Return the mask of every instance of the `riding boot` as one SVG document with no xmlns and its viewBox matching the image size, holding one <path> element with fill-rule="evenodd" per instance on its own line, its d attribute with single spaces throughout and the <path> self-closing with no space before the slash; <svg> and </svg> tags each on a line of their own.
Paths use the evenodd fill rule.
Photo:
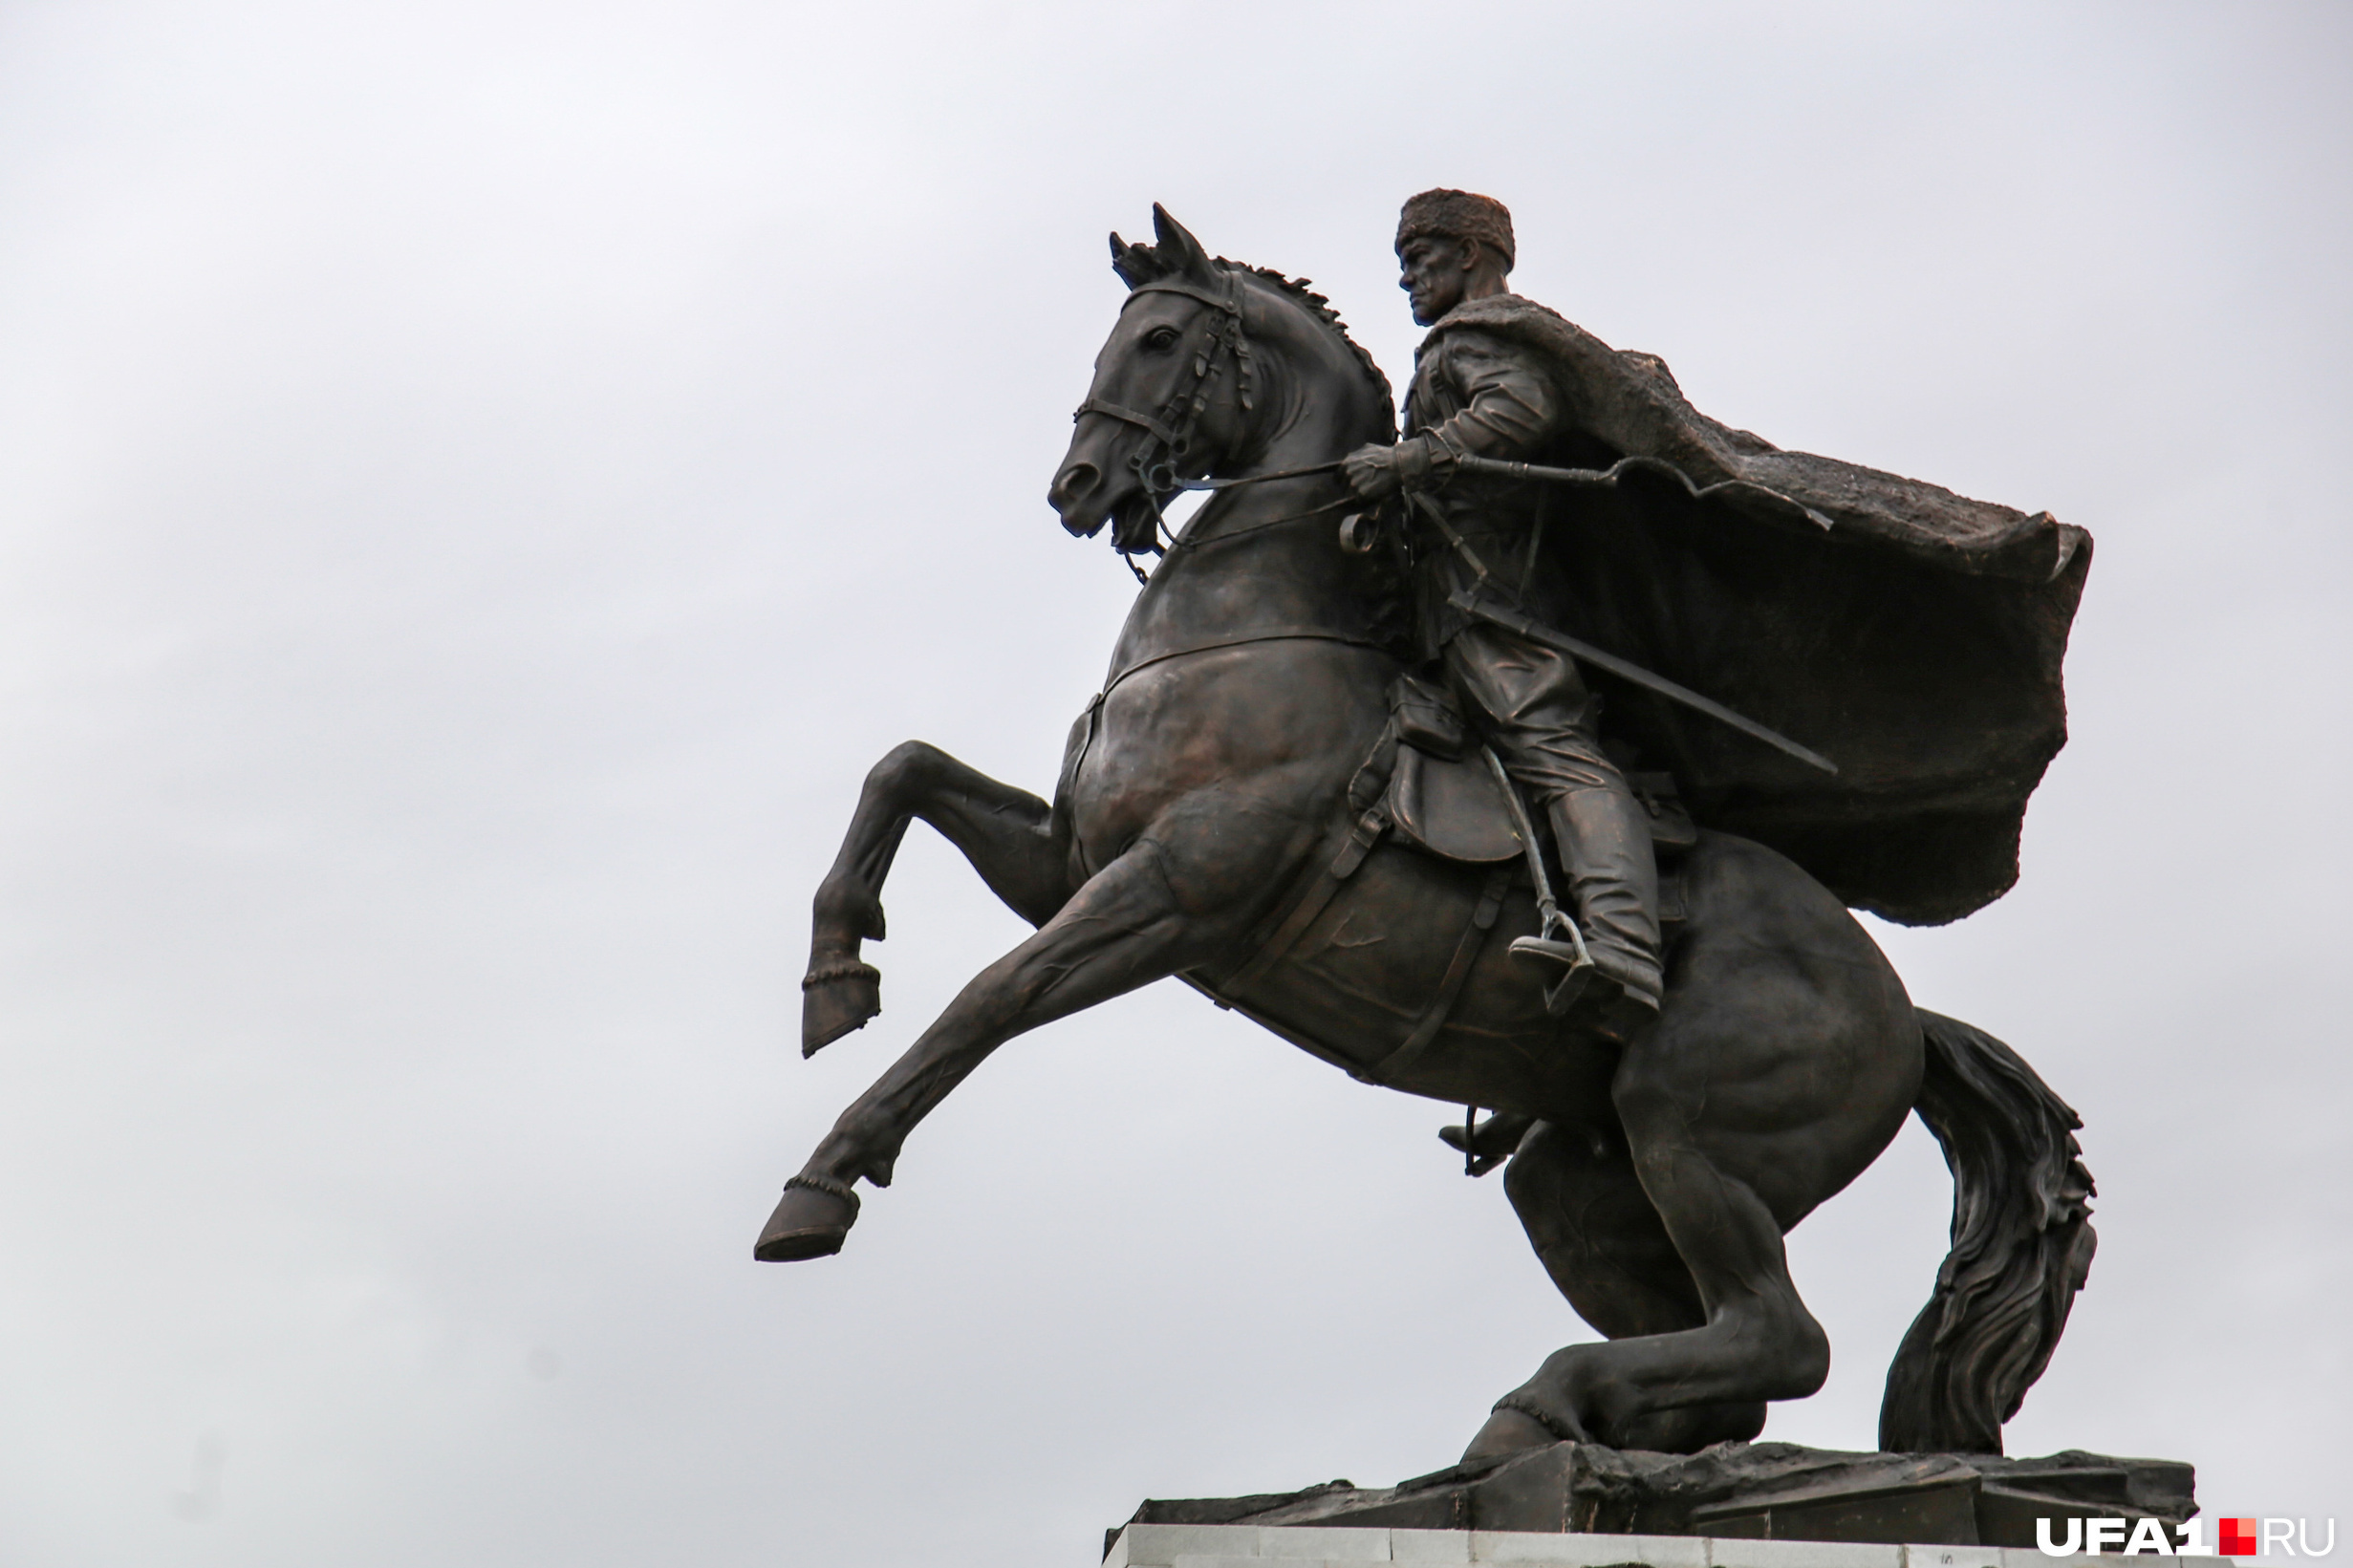
<svg viewBox="0 0 2353 1568">
<path fill-rule="evenodd" d="M 1548 808 L 1571 898 L 1594 966 L 1621 988 L 1627 999 L 1645 1013 L 1656 1013 L 1662 989 L 1656 870 L 1647 816 L 1632 796 L 1619 789 L 1597 787 L 1567 791 L 1551 799 Z"/>
</svg>

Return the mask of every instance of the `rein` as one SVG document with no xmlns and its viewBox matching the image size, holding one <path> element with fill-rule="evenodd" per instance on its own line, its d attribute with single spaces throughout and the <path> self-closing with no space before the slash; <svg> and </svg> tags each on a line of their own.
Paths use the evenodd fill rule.
<svg viewBox="0 0 2353 1568">
<path fill-rule="evenodd" d="M 1231 478 L 1175 482 L 1174 488 L 1185 491 L 1217 491 L 1263 483 L 1313 475 L 1337 470 L 1345 460 L 1336 459 L 1328 462 L 1296 468 Z"/>
<path fill-rule="evenodd" d="M 1226 532 L 1201 537 L 1194 535 L 1198 523 L 1190 524 L 1185 534 L 1173 540 L 1165 552 L 1172 557 L 1180 550 L 1198 549 L 1245 538 L 1277 527 L 1320 517 L 1345 506 L 1360 504 L 1353 495 L 1344 495 L 1338 499 L 1311 508 L 1263 521 Z M 1287 475 L 1257 476 L 1263 479 L 1291 477 Z"/>
</svg>

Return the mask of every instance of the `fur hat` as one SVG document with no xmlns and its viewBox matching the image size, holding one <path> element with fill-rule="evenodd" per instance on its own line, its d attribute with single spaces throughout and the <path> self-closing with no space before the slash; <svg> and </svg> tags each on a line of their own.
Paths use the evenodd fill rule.
<svg viewBox="0 0 2353 1568">
<path fill-rule="evenodd" d="M 1426 235 L 1475 240 L 1499 251 L 1508 273 L 1515 262 L 1515 249 L 1510 214 L 1504 204 L 1487 196 L 1457 190 L 1441 188 L 1423 191 L 1403 204 L 1395 244 L 1400 250 L 1410 239 Z"/>
</svg>

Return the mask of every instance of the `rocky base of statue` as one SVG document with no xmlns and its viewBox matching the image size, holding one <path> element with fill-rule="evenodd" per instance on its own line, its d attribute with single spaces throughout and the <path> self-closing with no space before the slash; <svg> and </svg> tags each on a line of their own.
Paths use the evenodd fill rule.
<svg viewBox="0 0 2353 1568">
<path fill-rule="evenodd" d="M 2072 1518 L 2156 1518 L 2172 1532 L 2195 1512 L 2193 1469 L 2188 1463 L 2065 1451 L 2040 1458 L 2013 1459 L 1982 1454 L 1900 1454 L 1820 1450 L 1783 1443 L 1723 1443 L 1688 1456 L 1565 1442 L 1498 1459 L 1460 1465 L 1385 1489 L 1360 1489 L 1344 1479 L 1292 1493 L 1224 1498 L 1147 1500 L 1129 1523 L 1383 1527 L 1396 1529 L 1686 1536 L 1724 1538 L 2035 1547 L 2038 1518 L 2051 1519 L 2056 1536 Z"/>
</svg>

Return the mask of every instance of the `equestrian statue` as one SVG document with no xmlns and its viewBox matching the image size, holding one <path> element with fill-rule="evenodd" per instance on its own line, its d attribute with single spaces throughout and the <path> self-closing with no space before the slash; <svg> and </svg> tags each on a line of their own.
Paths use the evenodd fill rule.
<svg viewBox="0 0 2353 1568">
<path fill-rule="evenodd" d="M 1955 1182 L 1952 1249 L 1889 1374 L 1878 1442 L 1886 1450 L 2000 1453 L 2002 1428 L 2053 1353 L 2095 1245 L 2073 1113 L 2006 1044 L 1917 1007 L 1851 909 L 1915 925 L 1958 919 L 2013 886 L 2025 803 L 2065 738 L 2061 660 L 2092 550 L 2082 530 L 1885 473 L 1779 447 L 1697 413 L 1657 357 L 1615 350 L 1507 287 L 1516 253 L 1508 211 L 1486 196 L 1432 190 L 1406 204 L 1396 246 L 1421 344 L 1400 438 L 1389 381 L 1305 282 L 1213 256 L 1159 207 L 1154 244 L 1111 243 L 1127 293 L 1047 495 L 1066 530 L 1157 561 L 1137 593 L 1100 692 L 1073 725 L 1050 803 L 912 741 L 875 764 L 815 905 L 802 1042 L 813 1054 L 879 1012 L 879 978 L 860 946 L 885 934 L 881 889 L 909 822 L 930 823 L 1036 932 L 979 975 L 818 1143 L 758 1238 L 754 1257 L 777 1262 L 834 1254 L 917 1122 L 1001 1044 L 1028 1030 L 1171 975 L 1359 1080 L 1472 1109 L 1441 1133 L 1477 1175 L 1494 1168 L 1550 1278 L 1604 1341 L 1565 1346 L 1496 1402 L 1464 1456 L 1479 1461 L 1567 1440 L 1679 1453 L 1760 1432 L 1769 1402 L 1811 1395 L 1827 1376 L 1828 1341 L 1790 1280 L 1783 1235 L 1872 1162 L 1914 1111 L 1941 1141 Z M 1187 489 L 1209 495 L 1178 530 L 1163 507 Z"/>
</svg>

